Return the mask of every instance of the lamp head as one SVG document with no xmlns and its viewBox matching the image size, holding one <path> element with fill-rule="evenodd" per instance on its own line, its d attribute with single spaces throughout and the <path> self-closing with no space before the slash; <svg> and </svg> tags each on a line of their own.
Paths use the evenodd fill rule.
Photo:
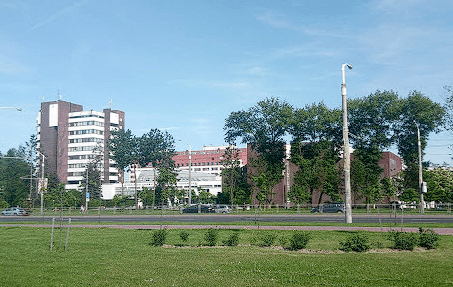
<svg viewBox="0 0 453 287">
<path fill-rule="evenodd" d="M 350 64 L 346 64 L 346 66 L 349 68 L 347 69 L 352 69 L 353 68 Z"/>
</svg>

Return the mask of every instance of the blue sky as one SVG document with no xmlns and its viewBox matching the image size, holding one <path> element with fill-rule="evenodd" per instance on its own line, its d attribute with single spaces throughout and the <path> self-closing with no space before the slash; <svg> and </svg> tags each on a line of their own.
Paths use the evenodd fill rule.
<svg viewBox="0 0 453 287">
<path fill-rule="evenodd" d="M 107 108 L 111 98 L 114 108 L 126 111 L 126 127 L 138 136 L 152 128 L 167 130 L 177 139 L 186 140 L 195 151 L 203 146 L 224 144 L 224 122 L 231 112 L 247 109 L 266 97 L 278 97 L 298 108 L 322 100 L 331 108 L 341 106 L 341 64 L 347 62 L 355 67 L 347 73 L 348 98 L 367 96 L 377 90 L 394 90 L 404 97 L 412 90 L 418 90 L 438 102 L 444 102 L 444 85 L 453 85 L 453 4 L 450 0 L 298 1 L 164 1 L 73 0 L 22 1 L 0 0 L 0 106 L 19 106 L 23 111 L 0 109 L 0 152 L 25 142 L 35 131 L 35 120 L 42 100 L 58 100 L 59 92 L 63 100 L 83 105 L 85 110 Z M 453 138 L 449 133 L 431 135 L 425 159 L 438 163 L 451 163 L 448 146 Z M 183 142 L 176 142 L 178 151 L 188 148 Z"/>
</svg>

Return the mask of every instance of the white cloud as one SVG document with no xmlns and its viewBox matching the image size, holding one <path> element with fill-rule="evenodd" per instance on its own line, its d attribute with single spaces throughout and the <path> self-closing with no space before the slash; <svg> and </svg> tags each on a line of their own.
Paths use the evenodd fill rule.
<svg viewBox="0 0 453 287">
<path fill-rule="evenodd" d="M 287 20 L 285 15 L 268 12 L 264 13 L 256 16 L 256 19 L 260 21 L 265 23 L 274 28 L 281 29 L 300 31 L 309 35 L 314 35 L 319 33 L 319 31 L 314 30 L 301 25 L 297 25 L 292 23 L 288 20 Z"/>
<path fill-rule="evenodd" d="M 76 3 L 72 5 L 66 7 L 60 10 L 48 17 L 43 21 L 36 24 L 31 28 L 27 31 L 30 31 L 38 29 L 44 26 L 49 23 L 53 22 L 54 21 L 62 16 L 71 12 L 77 8 L 85 5 L 92 0 L 84 0 Z"/>
<path fill-rule="evenodd" d="M 255 16 L 257 19 L 273 27 L 283 29 L 295 29 L 295 27 L 290 24 L 290 22 L 285 19 L 284 18 L 283 20 L 284 16 L 280 14 L 276 14 L 268 12 L 265 13 L 260 15 Z"/>
<path fill-rule="evenodd" d="M 217 88 L 240 89 L 244 89 L 253 87 L 253 86 L 250 82 L 243 80 L 222 81 L 214 80 L 198 80 L 191 79 L 187 80 L 174 80 L 169 82 L 172 83 L 179 84 L 181 85 L 193 87 L 204 87 Z"/>
<path fill-rule="evenodd" d="M 28 8 L 29 6 L 28 4 L 22 1 L 2 1 L 4 2 L 0 2 L 0 7 L 3 7 L 9 9 L 21 9 Z"/>
<path fill-rule="evenodd" d="M 10 59 L 6 59 L 2 57 L 0 57 L 0 73 L 3 74 L 21 74 L 28 73 L 32 70 L 30 68 L 26 66 L 16 62 Z"/>
<path fill-rule="evenodd" d="M 259 66 L 255 66 L 250 68 L 245 72 L 250 75 L 263 76 L 268 74 L 268 73 L 267 69 L 264 68 Z"/>
<path fill-rule="evenodd" d="M 378 12 L 389 13 L 387 14 L 399 13 L 419 4 L 422 4 L 428 2 L 425 0 L 376 0 L 372 2 L 371 1 L 371 5 L 372 9 Z"/>
</svg>

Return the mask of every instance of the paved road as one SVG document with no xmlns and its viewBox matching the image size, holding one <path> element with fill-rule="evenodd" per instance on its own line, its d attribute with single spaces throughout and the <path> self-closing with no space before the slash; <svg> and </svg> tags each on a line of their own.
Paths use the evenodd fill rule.
<svg viewBox="0 0 453 287">
<path fill-rule="evenodd" d="M 73 223 L 82 222 L 100 222 L 104 223 L 113 222 L 117 223 L 138 222 L 151 224 L 160 222 L 187 223 L 219 222 L 221 223 L 242 222 L 245 224 L 254 224 L 257 222 L 289 222 L 326 223 L 330 222 L 339 223 L 344 222 L 344 215 L 340 214 L 307 214 L 285 215 L 262 215 L 256 216 L 252 215 L 222 214 L 195 214 L 161 215 L 118 215 L 96 216 L 82 216 L 78 214 L 76 215 L 64 216 L 63 219 L 66 220 L 71 217 Z M 358 214 L 353 216 L 353 223 L 396 223 L 400 226 L 401 222 L 405 223 L 423 224 L 430 223 L 453 223 L 453 214 L 440 215 L 414 214 L 401 216 L 400 214 L 395 216 L 388 214 L 380 215 Z M 54 216 L 42 216 L 34 215 L 25 217 L 5 216 L 0 216 L 0 222 L 50 222 L 53 217 L 59 218 L 58 213 Z"/>
</svg>

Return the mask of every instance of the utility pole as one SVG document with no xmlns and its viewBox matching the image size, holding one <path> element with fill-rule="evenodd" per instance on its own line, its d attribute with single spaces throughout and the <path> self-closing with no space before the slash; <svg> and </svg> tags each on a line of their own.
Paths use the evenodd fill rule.
<svg viewBox="0 0 453 287">
<path fill-rule="evenodd" d="M 184 142 L 189 148 L 189 171 L 188 175 L 189 179 L 189 184 L 188 199 L 188 203 L 190 207 L 191 203 L 191 168 L 192 164 L 191 159 L 191 147 L 186 141 L 179 139 L 179 141 Z"/>
<path fill-rule="evenodd" d="M 418 151 L 419 171 L 419 183 L 420 203 L 420 212 L 423 213 L 424 213 L 424 207 L 425 203 L 424 200 L 423 181 L 422 166 L 421 147 L 421 142 L 419 125 L 414 119 L 414 122 L 417 128 L 418 144 Z"/>
<path fill-rule="evenodd" d="M 348 126 L 347 105 L 345 75 L 345 66 L 352 70 L 352 66 L 346 63 L 342 65 L 341 72 L 342 70 L 342 82 L 341 89 L 342 99 L 343 121 L 343 129 L 344 151 L 344 171 L 345 193 L 345 223 L 352 223 L 352 210 L 351 203 L 352 201 L 351 196 L 350 173 L 350 156 L 349 139 L 348 134 L 349 136 Z"/>
<path fill-rule="evenodd" d="M 44 187 L 45 183 L 44 185 L 45 166 L 45 156 L 44 154 L 40 152 L 41 157 L 42 155 L 41 169 L 42 167 L 41 180 L 40 178 L 41 186 L 39 191 L 40 193 L 40 200 L 41 198 L 40 211 L 41 215 L 43 215 L 43 207 L 44 195 L 43 197 L 44 190 L 43 192 Z"/>
</svg>

